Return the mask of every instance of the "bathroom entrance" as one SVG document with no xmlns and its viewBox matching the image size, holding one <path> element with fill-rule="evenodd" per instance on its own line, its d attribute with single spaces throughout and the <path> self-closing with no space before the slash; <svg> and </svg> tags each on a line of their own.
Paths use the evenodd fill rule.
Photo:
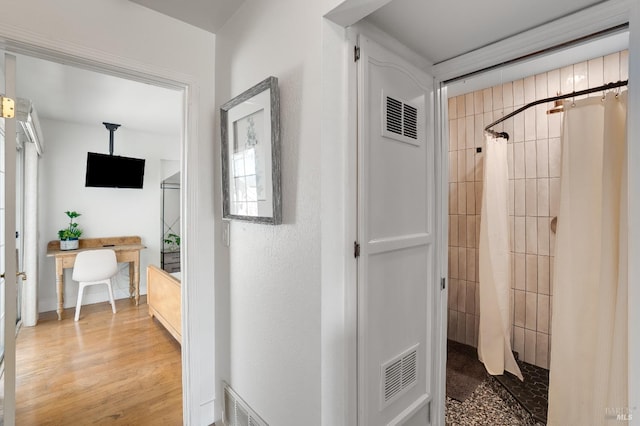
<svg viewBox="0 0 640 426">
<path fill-rule="evenodd" d="M 619 34 L 514 67 L 501 69 L 473 78 L 448 84 L 449 170 L 449 274 L 447 398 L 447 421 L 464 424 L 492 413 L 515 424 L 546 423 L 548 402 L 553 333 L 557 329 L 581 330 L 579 326 L 552 326 L 554 315 L 569 319 L 564 311 L 572 308 L 554 298 L 558 295 L 557 277 L 567 275 L 558 271 L 557 233 L 563 225 L 557 220 L 568 192 L 576 193 L 576 189 L 561 191 L 565 167 L 561 158 L 568 155 L 563 139 L 564 108 L 587 102 L 604 103 L 607 97 L 625 96 L 625 86 L 572 97 L 564 102 L 543 102 L 548 98 L 599 87 L 605 84 L 628 80 L 628 33 Z M 495 190 L 495 184 L 488 188 L 486 178 L 496 167 L 487 170 L 487 145 L 496 139 L 486 139 L 485 127 L 529 103 L 540 102 L 492 128 L 496 133 L 507 132 L 509 140 L 505 141 L 507 186 L 506 227 L 508 231 L 506 267 L 509 272 L 503 305 L 507 319 L 504 331 L 508 348 L 516 356 L 524 381 L 509 373 L 487 376 L 485 367 L 478 359 L 478 340 L 482 340 L 481 331 L 481 237 L 483 196 L 487 190 Z M 587 145 L 578 149 L 588 162 Z M 588 355 L 577 356 L 586 349 L 575 347 L 577 360 Z M 559 360 L 563 354 L 555 354 L 555 361 Z M 564 345 L 565 337 L 557 345 Z"/>
</svg>

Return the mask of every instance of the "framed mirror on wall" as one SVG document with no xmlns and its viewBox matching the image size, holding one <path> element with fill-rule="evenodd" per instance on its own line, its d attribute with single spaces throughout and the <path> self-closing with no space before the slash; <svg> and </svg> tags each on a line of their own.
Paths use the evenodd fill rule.
<svg viewBox="0 0 640 426">
<path fill-rule="evenodd" d="M 280 126 L 278 81 L 276 77 L 269 77 L 221 106 L 220 114 L 221 120 L 222 145 L 223 218 L 236 219 L 268 224 L 280 224 L 282 220 L 282 210 L 280 168 Z"/>
</svg>

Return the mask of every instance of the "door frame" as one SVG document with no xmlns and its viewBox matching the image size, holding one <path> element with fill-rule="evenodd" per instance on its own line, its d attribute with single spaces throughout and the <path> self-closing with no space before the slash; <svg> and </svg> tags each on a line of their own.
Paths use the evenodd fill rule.
<svg viewBox="0 0 640 426">
<path fill-rule="evenodd" d="M 195 274 L 196 261 L 189 253 L 198 253 L 195 239 L 188 238 L 192 235 L 197 235 L 198 220 L 196 208 L 187 208 L 196 204 L 197 194 L 197 169 L 188 167 L 189 164 L 197 164 L 197 127 L 199 87 L 194 77 L 163 69 L 154 68 L 142 63 L 80 46 L 63 43 L 56 45 L 46 45 L 44 40 L 36 35 L 22 32 L 12 33 L 7 29 L 0 28 L 0 50 L 12 54 L 19 54 L 69 65 L 105 74 L 179 91 L 183 92 L 183 113 L 180 144 L 182 183 L 180 215 L 185 219 L 181 221 L 182 249 L 182 307 L 183 341 L 181 347 L 183 407 L 183 420 L 186 425 L 200 417 L 201 405 L 197 398 L 200 392 L 197 373 L 199 356 L 192 348 L 194 340 L 189 322 L 191 307 L 197 303 L 190 298 L 188 277 Z"/>
</svg>

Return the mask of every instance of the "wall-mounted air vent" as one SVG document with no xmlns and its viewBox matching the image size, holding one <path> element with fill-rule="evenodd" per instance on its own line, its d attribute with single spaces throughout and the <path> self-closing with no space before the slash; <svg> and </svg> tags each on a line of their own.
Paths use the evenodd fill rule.
<svg viewBox="0 0 640 426">
<path fill-rule="evenodd" d="M 387 406 L 397 399 L 417 383 L 418 371 L 417 367 L 418 353 L 418 343 L 399 355 L 383 364 L 381 367 L 381 409 Z"/>
<path fill-rule="evenodd" d="M 254 411 L 249 406 L 227 383 L 224 383 L 224 400 L 223 423 L 226 426 L 268 426 L 268 424 Z"/>
<path fill-rule="evenodd" d="M 419 108 L 397 97 L 388 95 L 382 92 L 382 136 L 414 145 L 420 145 L 418 138 L 418 118 Z"/>
</svg>

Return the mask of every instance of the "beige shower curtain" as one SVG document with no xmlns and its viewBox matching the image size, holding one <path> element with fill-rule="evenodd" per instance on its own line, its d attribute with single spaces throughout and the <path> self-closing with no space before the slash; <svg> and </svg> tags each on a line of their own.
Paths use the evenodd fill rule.
<svg viewBox="0 0 640 426">
<path fill-rule="evenodd" d="M 574 106 L 566 102 L 563 131 L 560 208 L 558 218 L 554 271 L 548 425 L 587 425 L 619 424 L 618 415 L 627 415 L 627 337 L 626 166 L 626 91 L 618 96 L 610 92 L 605 99 L 592 98 L 576 101 Z"/>
<path fill-rule="evenodd" d="M 522 375 L 513 355 L 510 343 L 511 328 L 510 301 L 510 257 L 508 217 L 508 182 L 507 141 L 502 138 L 493 138 L 487 135 L 485 144 L 484 167 L 484 176 L 479 247 L 479 271 L 480 315 L 478 345 L 478 355 L 491 375 L 500 375 L 506 370 L 523 380 Z"/>
</svg>

